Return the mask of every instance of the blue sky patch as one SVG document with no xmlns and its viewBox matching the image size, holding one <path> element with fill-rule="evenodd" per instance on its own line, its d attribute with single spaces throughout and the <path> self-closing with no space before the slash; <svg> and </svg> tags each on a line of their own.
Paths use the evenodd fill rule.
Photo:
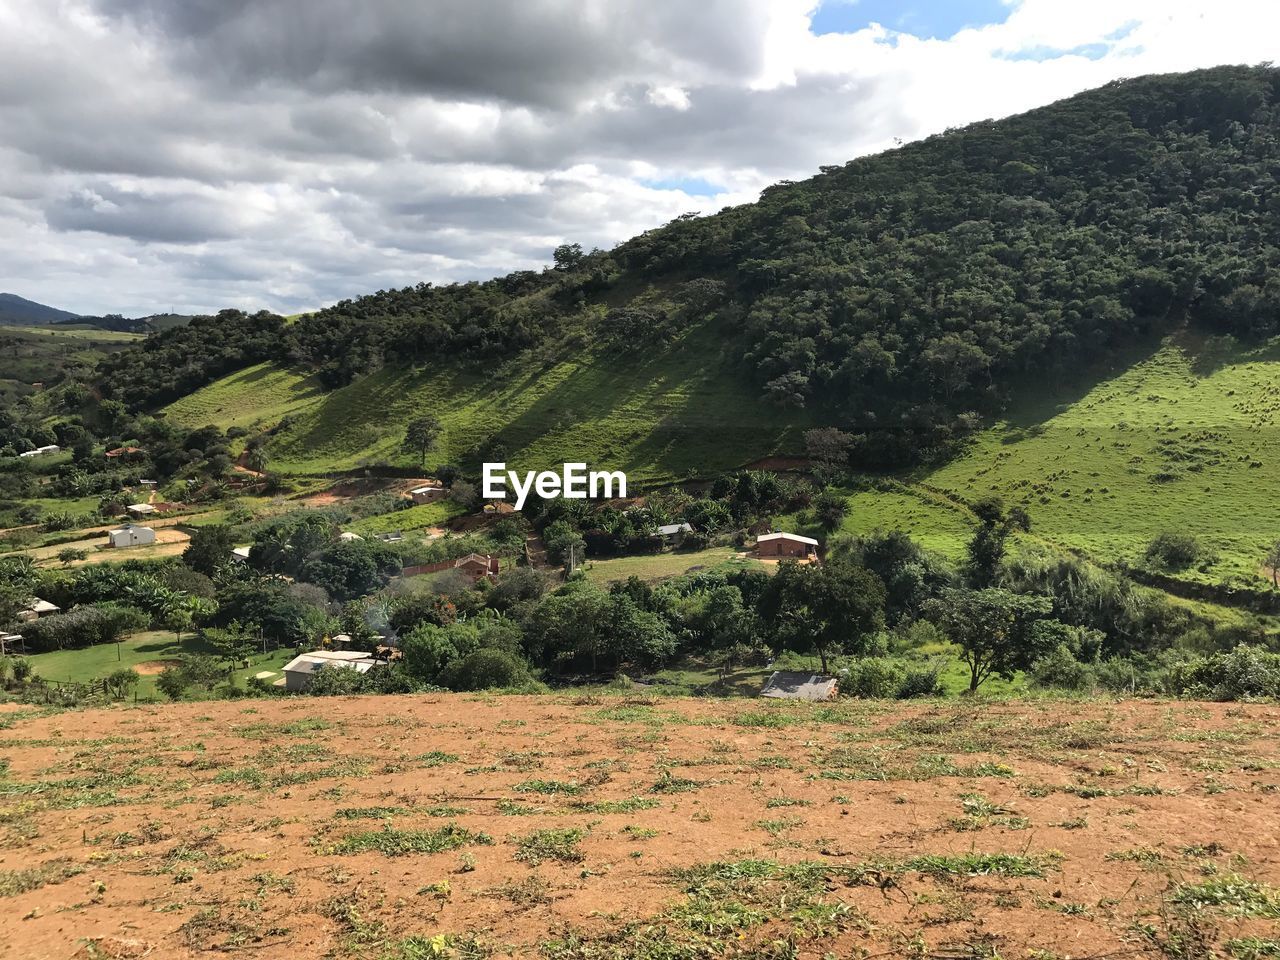
<svg viewBox="0 0 1280 960">
<path fill-rule="evenodd" d="M 701 178 L 695 177 L 682 178 L 678 177 L 640 181 L 647 187 L 660 190 L 679 190 L 689 195 L 704 196 L 713 196 L 724 192 L 724 188 Z"/>
<path fill-rule="evenodd" d="M 816 35 L 835 33 L 853 33 L 877 22 L 889 29 L 922 38 L 948 39 L 966 27 L 974 27 L 1003 23 L 1011 13 L 1015 5 L 996 0 L 824 0 L 812 16 L 811 31 Z"/>
</svg>

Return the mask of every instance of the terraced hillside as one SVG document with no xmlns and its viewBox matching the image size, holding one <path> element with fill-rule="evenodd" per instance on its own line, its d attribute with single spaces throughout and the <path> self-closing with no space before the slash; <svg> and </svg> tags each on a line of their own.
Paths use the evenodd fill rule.
<svg viewBox="0 0 1280 960">
<path fill-rule="evenodd" d="M 704 957 L 1268 957 L 1280 943 L 1280 858 L 1265 825 L 1280 815 L 1280 713 L 1275 706 L 1134 702 L 929 705 L 854 700 L 831 705 L 636 698 L 428 696 L 192 704 L 56 713 L 4 713 L 0 899 L 10 922 L 0 936 L 0 958 L 185 956 L 231 951 L 259 957 L 420 958 L 542 957 L 546 960 L 667 960 Z"/>
</svg>

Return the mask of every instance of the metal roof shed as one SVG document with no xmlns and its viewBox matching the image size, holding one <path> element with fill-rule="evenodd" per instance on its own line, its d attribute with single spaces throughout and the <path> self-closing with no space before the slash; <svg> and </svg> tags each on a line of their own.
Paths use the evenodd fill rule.
<svg viewBox="0 0 1280 960">
<path fill-rule="evenodd" d="M 834 699 L 838 692 L 837 678 L 826 675 L 787 671 L 774 671 L 760 692 L 761 697 L 803 700 L 818 702 Z"/>
</svg>

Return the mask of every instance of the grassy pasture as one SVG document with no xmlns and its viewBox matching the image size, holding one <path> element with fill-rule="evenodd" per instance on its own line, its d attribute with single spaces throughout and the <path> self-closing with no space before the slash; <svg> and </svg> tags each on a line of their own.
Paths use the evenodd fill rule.
<svg viewBox="0 0 1280 960">
<path fill-rule="evenodd" d="M 1280 463 L 1280 392 L 1275 389 L 1280 368 L 1280 344 L 1234 356 L 1214 370 L 1204 370 L 1193 344 L 1171 340 L 1156 353 L 1040 420 L 1031 409 L 1023 420 L 1013 419 L 980 435 L 965 454 L 927 477 L 925 485 L 968 500 L 994 494 L 1028 509 L 1037 535 L 1064 546 L 1081 549 L 1098 558 L 1139 561 L 1152 537 L 1165 530 L 1196 535 L 1216 555 L 1210 564 L 1182 572 L 1186 578 L 1215 581 L 1235 577 L 1257 582 L 1266 547 L 1280 537 L 1280 502 L 1268 485 Z"/>
<path fill-rule="evenodd" d="M 323 393 L 316 378 L 263 363 L 249 367 L 221 379 L 184 397 L 165 408 L 167 418 L 190 428 L 213 424 L 224 429 L 229 427 L 260 428 L 272 425 L 318 401 Z"/>
<path fill-rule="evenodd" d="M 438 417 L 444 428 L 437 447 L 428 457 L 428 467 L 447 462 L 476 465 L 479 450 L 502 451 L 503 458 L 522 469 L 543 469 L 581 460 L 626 471 L 632 482 L 663 481 L 711 475 L 768 454 L 800 450 L 802 430 L 810 425 L 804 415 L 771 407 L 729 370 L 710 330 L 700 327 L 669 348 L 650 356 L 616 358 L 588 355 L 554 362 L 525 356 L 498 369 L 446 367 L 428 370 L 385 370 L 333 392 L 297 411 L 295 422 L 272 440 L 268 450 L 275 468 L 286 472 L 313 473 L 383 464 L 411 466 L 414 458 L 400 450 L 406 421 L 425 413 Z"/>
<path fill-rule="evenodd" d="M 588 578 L 601 583 L 607 583 L 635 576 L 643 580 L 656 580 L 683 575 L 696 569 L 709 569 L 728 564 L 751 566 L 762 566 L 756 561 L 742 558 L 739 551 L 731 547 L 713 547 L 699 551 L 679 551 L 650 555 L 598 559 L 589 561 L 585 569 Z"/>
</svg>

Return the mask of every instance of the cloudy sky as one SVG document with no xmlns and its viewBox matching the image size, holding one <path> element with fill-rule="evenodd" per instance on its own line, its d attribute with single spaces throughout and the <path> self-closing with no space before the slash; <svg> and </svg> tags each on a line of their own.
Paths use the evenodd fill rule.
<svg viewBox="0 0 1280 960">
<path fill-rule="evenodd" d="M 1029 109 L 1118 77 L 1280 58 L 1280 4 L 1258 0 L 556 0 L 0 0 L 0 289 L 79 312 L 201 312 L 227 306 L 292 312 L 384 287 L 482 277 L 544 265 L 560 241 L 605 247 L 687 211 L 709 212 L 754 198 L 763 186 L 952 126 Z"/>
</svg>

